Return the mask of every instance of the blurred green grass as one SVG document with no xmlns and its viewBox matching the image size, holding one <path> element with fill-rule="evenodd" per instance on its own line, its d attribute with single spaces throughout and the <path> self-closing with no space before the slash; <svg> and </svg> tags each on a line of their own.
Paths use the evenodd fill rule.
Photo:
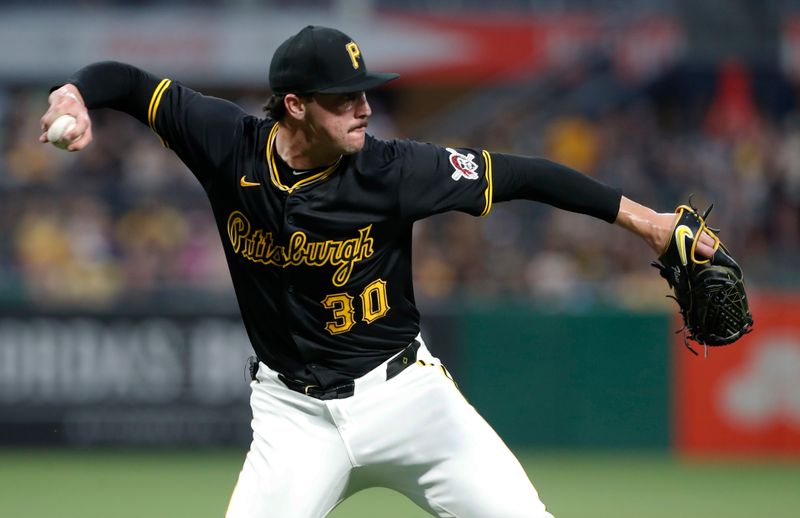
<svg viewBox="0 0 800 518">
<path fill-rule="evenodd" d="M 800 459 L 705 462 L 682 461 L 666 454 L 619 452 L 531 452 L 518 453 L 542 498 L 557 518 L 655 518 L 680 516 L 686 518 L 769 516 L 773 518 L 800 517 Z M 222 517 L 244 455 L 242 451 L 220 450 L 74 450 L 0 449 L 0 518 L 95 518 Z M 428 516 L 399 494 L 383 489 L 371 489 L 356 495 L 337 508 L 330 518 L 414 518 Z"/>
</svg>

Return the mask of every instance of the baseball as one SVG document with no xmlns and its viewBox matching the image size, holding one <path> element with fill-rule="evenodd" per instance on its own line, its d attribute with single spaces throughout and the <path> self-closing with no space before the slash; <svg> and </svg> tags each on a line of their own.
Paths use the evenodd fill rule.
<svg viewBox="0 0 800 518">
<path fill-rule="evenodd" d="M 47 133 L 47 140 L 60 149 L 65 149 L 74 141 L 64 138 L 65 134 L 75 125 L 77 121 L 73 116 L 65 114 L 58 117 L 49 127 Z"/>
</svg>

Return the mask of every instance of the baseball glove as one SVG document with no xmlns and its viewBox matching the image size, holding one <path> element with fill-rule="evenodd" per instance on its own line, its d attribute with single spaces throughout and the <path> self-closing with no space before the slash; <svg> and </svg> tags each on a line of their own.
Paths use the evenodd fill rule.
<svg viewBox="0 0 800 518">
<path fill-rule="evenodd" d="M 681 205 L 675 210 L 679 215 L 670 239 L 660 257 L 652 265 L 659 269 L 661 276 L 665 278 L 674 294 L 670 296 L 678 302 L 680 313 L 684 321 L 684 327 L 677 332 L 684 331 L 684 343 L 693 353 L 698 354 L 689 344 L 689 339 L 705 346 L 720 346 L 732 343 L 751 330 L 753 323 L 744 286 L 742 270 L 716 235 L 714 230 L 707 227 L 705 221 L 713 205 L 701 216 L 691 204 L 691 199 L 688 205 Z M 716 241 L 714 256 L 710 259 L 700 260 L 695 255 L 697 241 L 704 230 Z"/>
</svg>

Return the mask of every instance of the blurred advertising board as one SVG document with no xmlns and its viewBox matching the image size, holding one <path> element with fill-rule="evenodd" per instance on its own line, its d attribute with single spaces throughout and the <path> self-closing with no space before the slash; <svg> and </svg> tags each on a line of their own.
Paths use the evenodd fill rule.
<svg viewBox="0 0 800 518">
<path fill-rule="evenodd" d="M 0 317 L 0 444 L 208 444 L 246 442 L 250 437 L 249 382 L 245 375 L 246 360 L 252 351 L 238 315 L 190 316 L 175 317 L 115 315 L 31 316 Z"/>
<path fill-rule="evenodd" d="M 251 438 L 247 359 L 253 352 L 238 312 L 159 314 L 120 313 L 48 315 L 31 312 L 0 316 L 0 446 L 19 445 L 74 445 L 173 446 L 247 444 Z M 423 323 L 423 332 L 439 356 L 457 364 L 451 342 L 451 316 L 432 312 Z"/>
<path fill-rule="evenodd" d="M 676 347 L 674 378 L 675 440 L 678 451 L 691 455 L 739 454 L 800 455 L 800 295 L 771 295 L 763 294 L 750 300 L 755 323 L 753 332 L 731 346 L 709 349 L 707 358 L 703 358 L 703 348 L 699 346 L 699 358 Z M 678 334 L 676 339 L 682 348 L 683 336 Z"/>
</svg>

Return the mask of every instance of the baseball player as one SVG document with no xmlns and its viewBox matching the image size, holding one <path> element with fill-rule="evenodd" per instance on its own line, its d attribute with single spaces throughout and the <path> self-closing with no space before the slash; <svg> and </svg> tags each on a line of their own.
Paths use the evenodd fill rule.
<svg viewBox="0 0 800 518">
<path fill-rule="evenodd" d="M 250 115 L 231 102 L 202 95 L 168 78 L 159 78 L 132 66 L 115 62 L 94 63 L 80 70 L 49 95 L 50 108 L 42 118 L 43 143 L 49 126 L 59 115 L 70 114 L 79 121 L 67 135 L 72 152 L 85 148 L 93 139 L 88 109 L 105 107 L 123 111 L 149 125 L 164 145 L 179 156 L 206 190 L 217 223 L 245 327 L 257 357 L 251 368 L 252 442 L 227 510 L 227 518 L 322 517 L 349 495 L 367 486 L 383 486 L 399 491 L 428 512 L 439 517 L 519 518 L 550 517 L 523 468 L 500 438 L 461 395 L 445 367 L 432 355 L 419 332 L 419 316 L 414 300 L 411 267 L 412 226 L 416 220 L 452 209 L 486 217 L 497 202 L 526 198 L 613 222 L 639 235 L 656 253 L 664 247 L 677 215 L 659 214 L 620 195 L 620 191 L 546 159 L 501 154 L 479 149 L 449 148 L 407 140 L 381 141 L 367 134 L 371 109 L 364 92 L 397 78 L 396 74 L 368 72 L 362 49 L 351 37 L 331 28 L 308 26 L 284 42 L 274 53 L 268 74 L 273 94 L 261 119 Z M 486 354 L 498 354 L 501 344 L 486 343 Z M 712 243 L 702 242 L 699 251 L 708 257 Z"/>
</svg>

